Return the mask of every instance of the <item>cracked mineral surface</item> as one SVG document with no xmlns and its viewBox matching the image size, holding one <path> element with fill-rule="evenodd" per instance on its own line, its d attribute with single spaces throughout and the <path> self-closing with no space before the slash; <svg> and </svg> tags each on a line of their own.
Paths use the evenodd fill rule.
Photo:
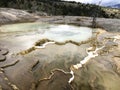
<svg viewBox="0 0 120 90">
<path fill-rule="evenodd" d="M 82 27 L 70 25 L 58 24 L 54 24 L 42 23 L 36 22 L 38 23 L 24 23 L 18 24 L 4 25 L 0 26 L 0 89 L 7 90 L 56 90 L 54 89 L 63 90 L 120 90 L 120 37 L 120 33 L 111 33 L 99 28 L 94 29 L 86 27 Z"/>
</svg>

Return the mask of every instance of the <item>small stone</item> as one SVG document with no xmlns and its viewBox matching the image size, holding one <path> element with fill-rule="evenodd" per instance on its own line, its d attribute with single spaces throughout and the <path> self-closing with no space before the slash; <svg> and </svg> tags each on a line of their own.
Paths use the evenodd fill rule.
<svg viewBox="0 0 120 90">
<path fill-rule="evenodd" d="M 0 62 L 3 61 L 7 60 L 6 59 L 6 56 L 0 54 Z"/>
<path fill-rule="evenodd" d="M 6 77 L 5 76 L 4 80 L 8 81 L 8 78 Z"/>
<path fill-rule="evenodd" d="M 19 90 L 19 89 L 16 85 L 12 84 L 11 85 L 13 89 L 14 90 Z"/>
</svg>

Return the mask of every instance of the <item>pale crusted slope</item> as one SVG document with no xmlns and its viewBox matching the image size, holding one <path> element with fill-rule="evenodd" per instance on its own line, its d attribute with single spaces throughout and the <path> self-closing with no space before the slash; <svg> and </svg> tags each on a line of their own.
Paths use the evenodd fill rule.
<svg viewBox="0 0 120 90">
<path fill-rule="evenodd" d="M 23 10 L 14 9 L 10 8 L 0 8 L 0 24 L 12 23 L 19 22 L 24 22 L 33 21 L 38 17 L 36 16 L 35 16 Z"/>
</svg>

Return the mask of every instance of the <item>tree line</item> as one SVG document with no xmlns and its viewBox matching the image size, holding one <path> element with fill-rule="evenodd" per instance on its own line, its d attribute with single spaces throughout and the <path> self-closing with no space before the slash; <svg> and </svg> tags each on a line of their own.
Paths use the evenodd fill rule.
<svg viewBox="0 0 120 90">
<path fill-rule="evenodd" d="M 102 8 L 102 7 L 95 5 L 88 4 L 84 4 L 77 2 L 69 2 L 58 0 L 0 0 L 0 7 L 7 7 L 12 8 L 23 9 L 27 10 L 31 12 L 41 11 L 45 12 L 49 15 L 64 15 L 79 16 L 92 16 L 94 15 L 93 12 L 97 12 L 98 13 L 98 17 L 103 17 L 105 18 L 114 17 L 114 15 L 110 16 L 112 15 L 106 13 Z"/>
</svg>

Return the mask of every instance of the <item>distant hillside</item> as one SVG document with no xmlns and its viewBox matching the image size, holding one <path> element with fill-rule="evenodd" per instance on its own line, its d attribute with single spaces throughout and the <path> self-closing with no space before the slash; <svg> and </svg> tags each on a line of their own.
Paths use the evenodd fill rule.
<svg viewBox="0 0 120 90">
<path fill-rule="evenodd" d="M 113 13 L 112 10 L 110 13 L 110 11 L 105 9 L 101 7 L 96 5 L 86 4 L 79 3 L 75 2 L 69 2 L 58 0 L 0 0 L 0 6 L 3 7 L 15 8 L 20 9 L 24 9 L 29 11 L 30 12 L 35 12 L 39 13 L 39 11 L 45 12 L 49 15 L 62 15 L 77 16 L 93 16 L 95 13 L 96 12 L 99 14 L 97 15 L 98 17 L 111 18 L 120 18 L 119 9 L 118 12 Z"/>
<path fill-rule="evenodd" d="M 120 10 L 120 4 L 114 4 L 116 5 L 111 5 L 108 7 L 115 8 L 119 8 Z"/>
</svg>

